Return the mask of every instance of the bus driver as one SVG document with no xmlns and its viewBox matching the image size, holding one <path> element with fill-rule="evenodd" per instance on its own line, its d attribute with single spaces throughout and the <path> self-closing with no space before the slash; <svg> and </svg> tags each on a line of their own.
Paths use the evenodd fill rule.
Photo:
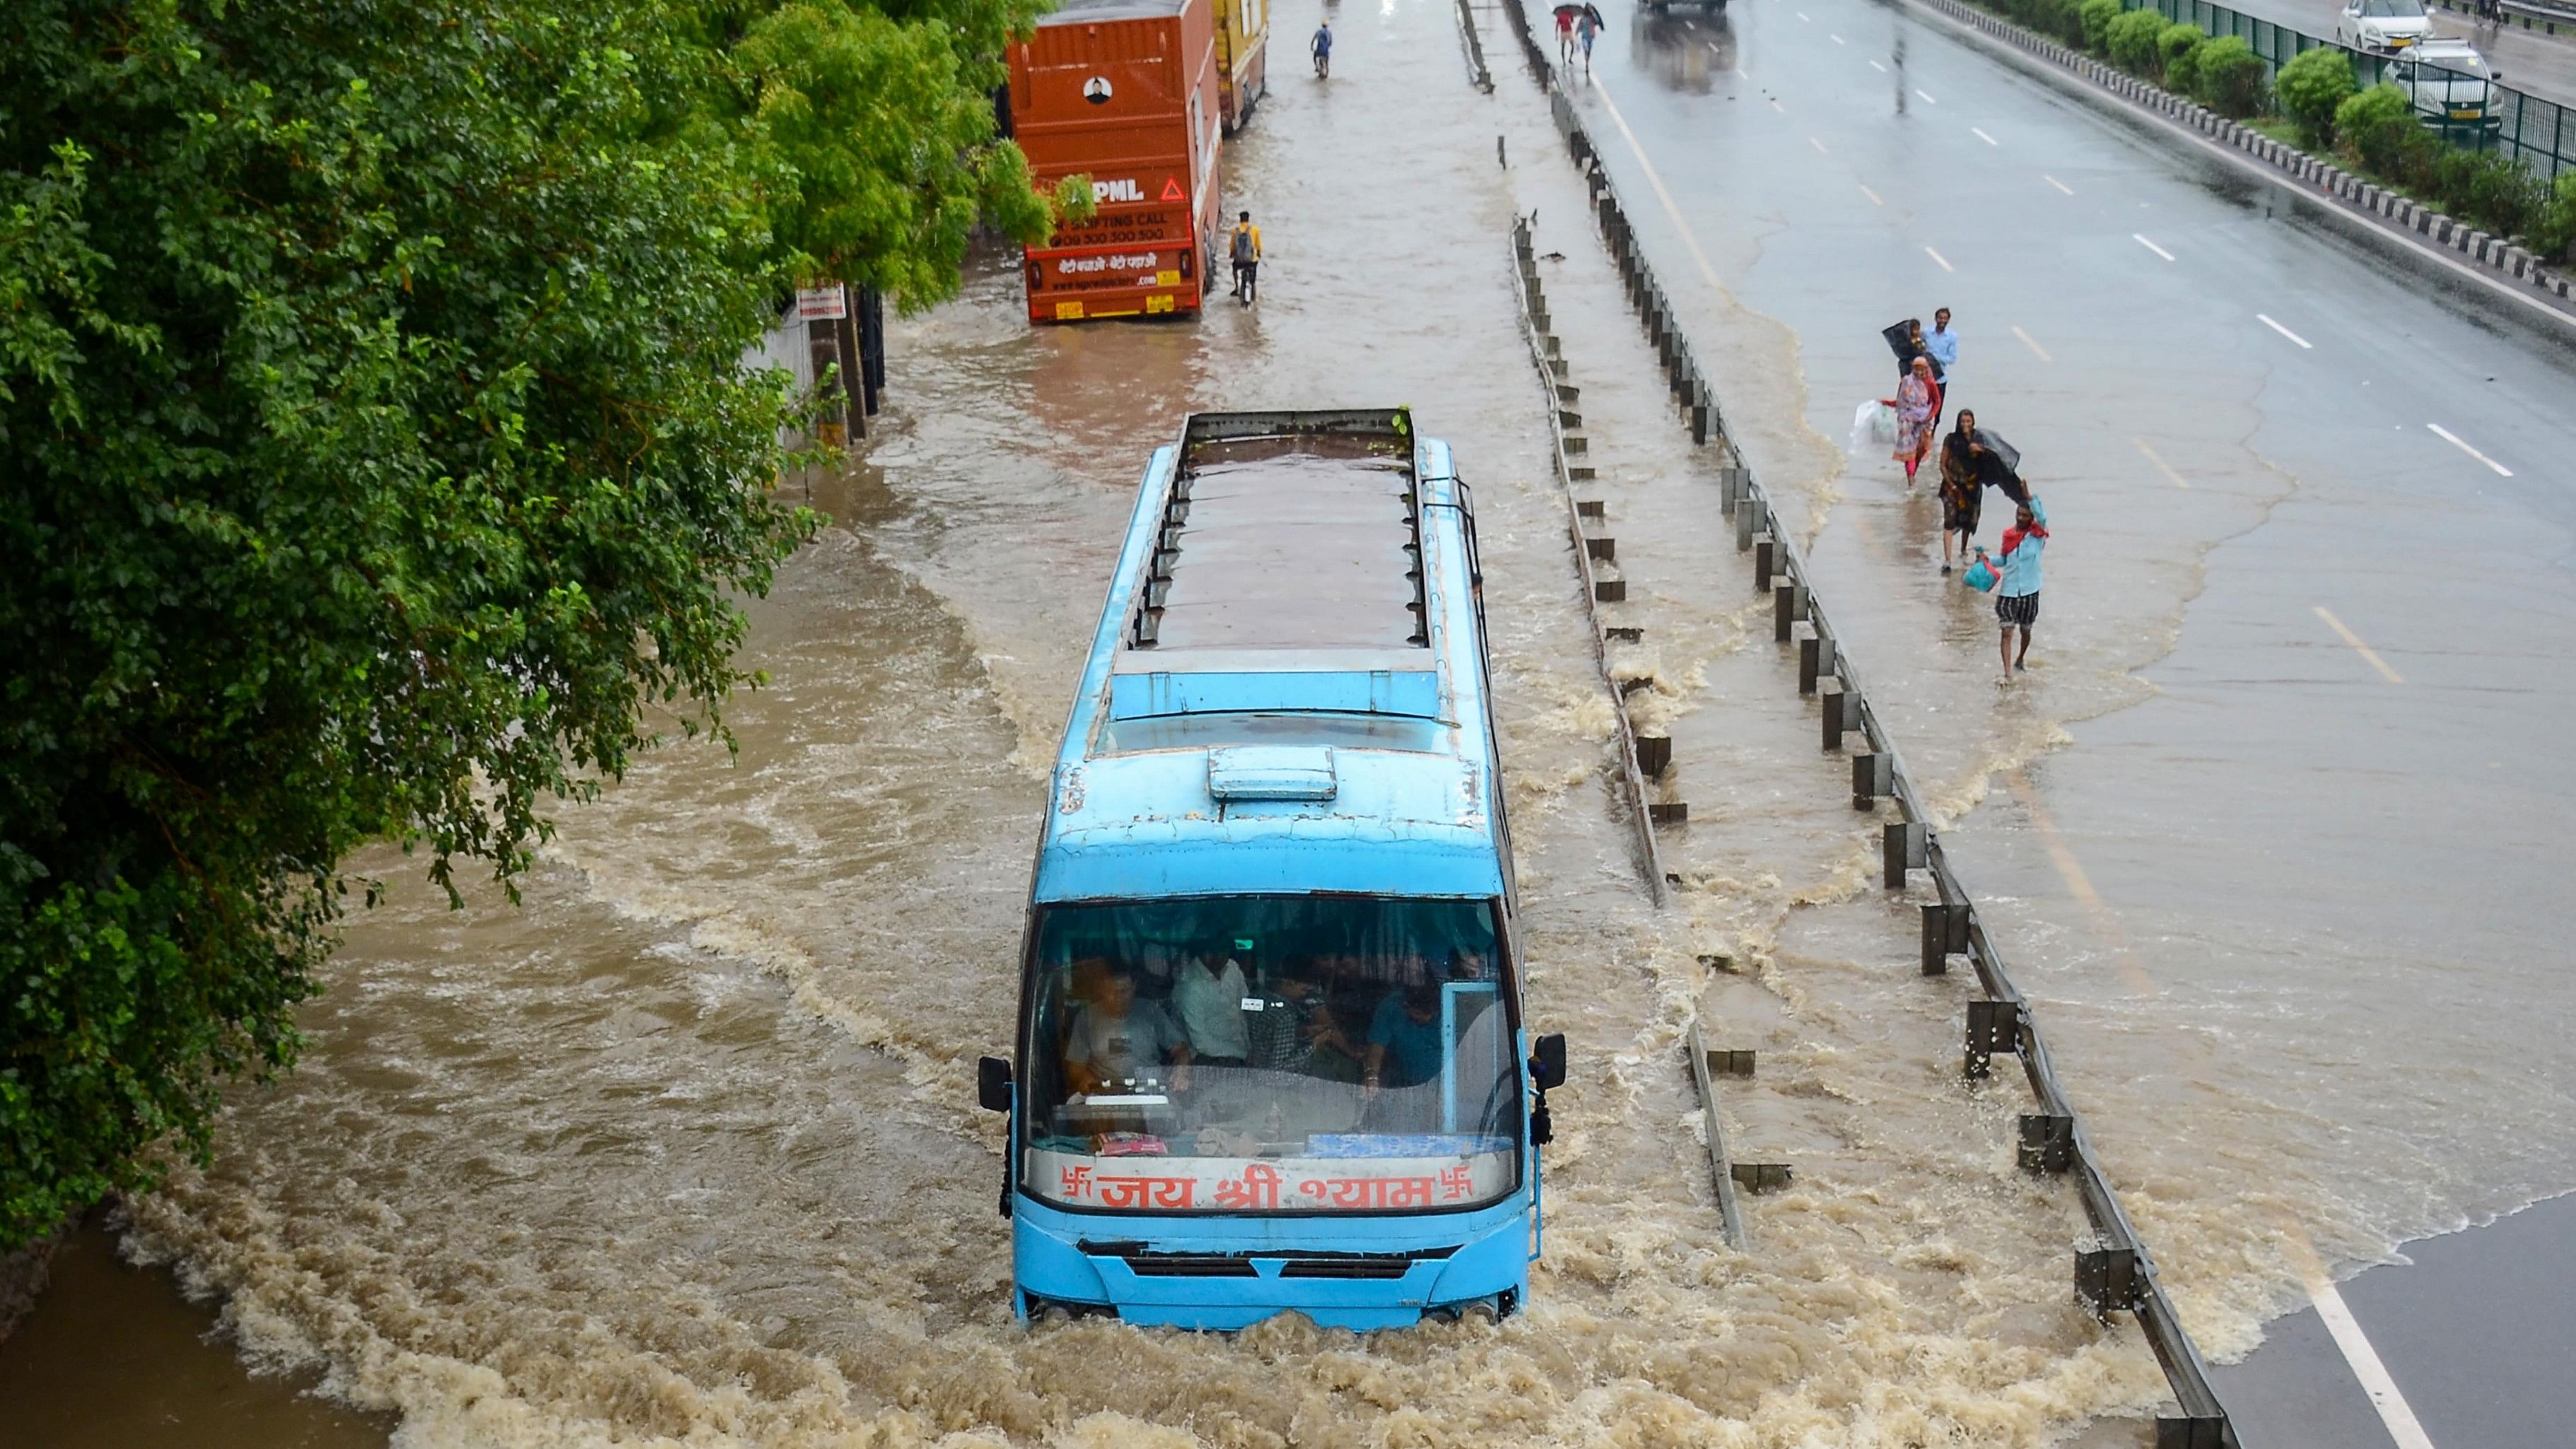
<svg viewBox="0 0 2576 1449">
<path fill-rule="evenodd" d="M 1175 1065 L 1169 1085 L 1174 1090 L 1187 1090 L 1191 1050 L 1182 1033 L 1157 1003 L 1138 1001 L 1133 971 L 1113 966 L 1102 980 L 1098 998 L 1082 1010 L 1068 1033 L 1064 1051 L 1068 1086 L 1080 1093 L 1106 1092 L 1161 1081 L 1160 1065 L 1167 1060 Z"/>
</svg>

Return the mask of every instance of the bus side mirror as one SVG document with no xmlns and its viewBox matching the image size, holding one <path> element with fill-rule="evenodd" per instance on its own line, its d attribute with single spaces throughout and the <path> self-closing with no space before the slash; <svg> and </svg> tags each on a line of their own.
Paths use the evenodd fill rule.
<svg viewBox="0 0 2576 1449">
<path fill-rule="evenodd" d="M 1534 1087 L 1541 1091 L 1557 1088 L 1566 1080 L 1566 1043 L 1563 1035 L 1553 1033 L 1539 1037 L 1534 1044 L 1530 1065 Z"/>
<path fill-rule="evenodd" d="M 986 1056 L 979 1059 L 978 1074 L 979 1104 L 985 1111 L 1008 1112 L 1012 1104 L 1013 1073 L 1011 1063 L 1002 1057 Z"/>
</svg>

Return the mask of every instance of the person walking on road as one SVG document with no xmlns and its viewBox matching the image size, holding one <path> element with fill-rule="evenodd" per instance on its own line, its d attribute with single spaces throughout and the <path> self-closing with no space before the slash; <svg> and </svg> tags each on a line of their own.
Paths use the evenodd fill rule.
<svg viewBox="0 0 2576 1449">
<path fill-rule="evenodd" d="M 1904 465 L 1908 487 L 1913 486 L 1918 468 L 1930 451 L 1940 394 L 1929 357 L 1920 355 L 1913 358 L 1907 375 L 1901 383 L 1894 398 L 1881 401 L 1895 409 L 1897 432 L 1891 457 Z"/>
<path fill-rule="evenodd" d="M 1321 24 L 1310 41 L 1310 48 L 1316 73 L 1319 79 L 1328 79 L 1333 40 L 1328 19 Z"/>
<path fill-rule="evenodd" d="M 1554 11 L 1561 64 L 1571 66 L 1575 50 L 1575 26 L 1581 12 L 1577 6 L 1560 4 Z"/>
<path fill-rule="evenodd" d="M 1943 575 L 1952 573 L 1954 557 L 1964 563 L 1971 550 L 1978 527 L 1985 481 L 1980 477 L 1978 456 L 1985 451 L 1978 441 L 1974 412 L 1962 409 L 1950 434 L 1944 439 L 1939 460 L 1939 492 L 1943 507 Z"/>
<path fill-rule="evenodd" d="M 2026 658 L 2039 609 L 2044 548 L 2050 537 L 2043 502 L 2035 495 L 2016 508 L 2016 525 L 2003 536 L 2001 576 L 1996 603 L 2005 684 L 2010 682 L 2016 670 L 2026 670 Z M 2017 627 L 2020 634 L 2018 651 L 2014 637 Z"/>
<path fill-rule="evenodd" d="M 1606 23 L 1598 9 L 1586 3 L 1577 24 L 1583 67 L 1588 76 L 1595 41 Z"/>
<path fill-rule="evenodd" d="M 1249 210 L 1239 212 L 1238 222 L 1230 234 L 1229 245 L 1234 281 L 1233 293 L 1241 304 L 1248 307 L 1254 302 L 1257 290 L 1257 270 L 1261 257 L 1261 239 L 1259 229 L 1251 222 Z"/>
<path fill-rule="evenodd" d="M 1933 361 L 1936 379 L 1945 395 L 1955 384 L 1954 374 L 1958 357 L 1958 335 L 1950 328 L 1951 312 L 1947 307 L 1936 309 L 1932 328 L 1923 338 L 1923 348 Z M 1936 411 L 1935 424 L 1937 429 L 1940 414 Z"/>
</svg>

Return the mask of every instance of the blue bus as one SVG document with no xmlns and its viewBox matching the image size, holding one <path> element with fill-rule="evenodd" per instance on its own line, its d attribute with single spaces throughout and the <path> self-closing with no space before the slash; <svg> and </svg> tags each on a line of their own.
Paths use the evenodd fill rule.
<svg viewBox="0 0 2576 1449">
<path fill-rule="evenodd" d="M 1538 1147 L 1550 1138 L 1545 1092 L 1564 1080 L 1564 1038 L 1526 1035 L 1517 978 L 1511 857 L 1492 716 L 1471 499 L 1443 442 L 1417 437 L 1405 411 L 1197 414 L 1151 458 L 1055 766 L 1026 922 L 1017 1057 L 980 1063 L 982 1105 L 1010 1115 L 1001 1211 L 1013 1221 L 1015 1304 L 1022 1317 L 1062 1312 L 1211 1330 L 1239 1329 L 1286 1310 L 1361 1331 L 1478 1311 L 1504 1317 L 1522 1303 L 1540 1242 Z"/>
</svg>

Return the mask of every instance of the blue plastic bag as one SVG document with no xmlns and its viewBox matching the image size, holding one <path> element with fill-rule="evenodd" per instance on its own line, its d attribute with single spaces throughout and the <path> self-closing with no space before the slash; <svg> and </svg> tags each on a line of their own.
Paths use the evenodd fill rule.
<svg viewBox="0 0 2576 1449">
<path fill-rule="evenodd" d="M 1992 561 L 1981 551 L 1963 574 L 1963 583 L 1982 592 L 1990 592 L 1998 584 L 2000 576 Z"/>
</svg>

